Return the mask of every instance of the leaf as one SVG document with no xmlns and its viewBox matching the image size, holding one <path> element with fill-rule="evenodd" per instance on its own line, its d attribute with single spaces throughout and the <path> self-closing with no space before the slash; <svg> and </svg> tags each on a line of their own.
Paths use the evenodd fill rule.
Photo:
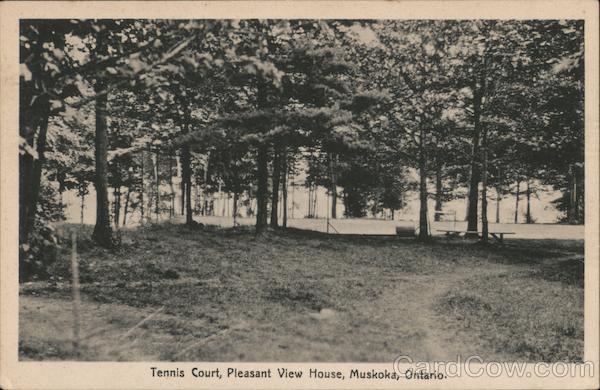
<svg viewBox="0 0 600 390">
<path fill-rule="evenodd" d="M 138 59 L 136 58 L 131 58 L 129 61 L 129 65 L 134 72 L 137 73 L 144 68 L 144 63 Z"/>
</svg>

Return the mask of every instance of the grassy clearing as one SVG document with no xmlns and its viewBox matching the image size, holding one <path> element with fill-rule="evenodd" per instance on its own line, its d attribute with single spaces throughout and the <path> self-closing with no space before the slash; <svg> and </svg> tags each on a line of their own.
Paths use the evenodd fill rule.
<svg viewBox="0 0 600 390">
<path fill-rule="evenodd" d="M 580 286 L 565 284 L 538 278 L 527 272 L 523 273 L 504 274 L 467 280 L 458 288 L 454 288 L 438 299 L 436 309 L 448 319 L 445 325 L 447 330 L 460 332 L 463 337 L 480 341 L 482 350 L 493 348 L 505 354 L 507 359 L 514 356 L 527 361 L 581 361 L 583 348 L 583 291 Z"/>
<path fill-rule="evenodd" d="M 71 318 L 68 253 L 52 268 L 52 279 L 21 285 L 20 358 L 29 359 L 277 361 L 392 361 L 400 354 L 408 354 L 417 359 L 441 359 L 476 353 L 486 359 L 569 361 L 581 359 L 583 351 L 583 241 L 515 241 L 503 248 L 484 247 L 467 242 L 439 240 L 426 244 L 387 238 L 347 238 L 297 230 L 275 231 L 256 238 L 250 228 L 192 230 L 180 225 L 161 224 L 124 232 L 121 249 L 110 251 L 94 247 L 87 238 L 90 232 L 77 226 L 63 225 L 61 231 L 78 228 L 83 299 L 83 333 L 89 336 L 78 356 L 74 354 L 69 340 Z M 124 334 L 142 319 L 163 306 L 163 311 L 123 338 Z M 56 323 L 41 329 L 49 317 Z"/>
</svg>

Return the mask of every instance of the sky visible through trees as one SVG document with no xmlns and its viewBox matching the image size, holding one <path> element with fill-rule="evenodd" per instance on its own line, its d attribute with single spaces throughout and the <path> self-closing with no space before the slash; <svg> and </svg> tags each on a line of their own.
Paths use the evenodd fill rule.
<svg viewBox="0 0 600 390">
<path fill-rule="evenodd" d="M 110 247 L 118 244 L 117 230 L 132 220 L 150 222 L 180 216 L 192 227 L 198 215 L 225 214 L 255 218 L 256 233 L 287 224 L 288 218 L 313 217 L 326 201 L 330 218 L 399 215 L 412 198 L 417 198 L 419 239 L 428 239 L 430 217 L 451 202 L 464 204 L 469 230 L 482 230 L 482 240 L 487 240 L 488 224 L 501 219 L 499 203 L 506 197 L 514 200 L 514 222 L 536 222 L 530 207 L 534 199 L 556 194 L 548 206 L 557 210 L 558 222 L 582 225 L 584 212 L 584 61 L 583 22 L 574 20 L 150 20 L 52 20 L 21 20 L 20 33 L 20 261 L 22 277 L 40 271 L 59 245 L 51 223 L 63 219 L 68 193 L 79 197 L 82 219 L 87 197 L 95 193 L 96 212 L 93 239 L 99 246 Z M 294 208 L 294 196 L 306 195 L 302 211 Z M 216 195 L 230 200 L 214 202 Z"/>
</svg>

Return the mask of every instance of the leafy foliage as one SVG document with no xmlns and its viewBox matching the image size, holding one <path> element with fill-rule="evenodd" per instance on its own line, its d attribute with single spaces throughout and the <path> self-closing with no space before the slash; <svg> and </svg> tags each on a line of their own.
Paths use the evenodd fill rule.
<svg viewBox="0 0 600 390">
<path fill-rule="evenodd" d="M 43 195 L 49 181 L 57 184 L 58 195 L 74 188 L 82 199 L 104 179 L 112 191 L 112 205 L 98 201 L 97 209 L 110 215 L 117 229 L 135 210 L 143 223 L 165 210 L 175 215 L 176 184 L 180 186 L 183 211 L 190 226 L 201 194 L 206 203 L 217 190 L 234 194 L 236 207 L 240 198 L 250 209 L 254 198 L 257 202 L 257 229 L 265 228 L 269 198 L 272 225 L 277 225 L 279 192 L 285 192 L 288 173 L 305 169 L 307 187 L 325 186 L 332 201 L 331 215 L 335 217 L 337 197 L 341 194 L 347 216 L 360 217 L 403 208 L 407 193 L 416 189 L 415 176 L 419 178 L 421 232 L 426 232 L 427 199 L 434 195 L 437 205 L 468 194 L 470 203 L 477 202 L 479 185 L 495 188 L 500 198 L 522 182 L 546 184 L 565 194 L 556 204 L 570 224 L 584 221 L 583 150 L 583 22 L 571 20 L 516 21 L 482 20 L 459 21 L 397 20 L 247 20 L 25 20 L 21 21 L 20 172 L 20 243 L 30 254 L 21 253 L 23 262 L 33 253 L 51 253 L 41 249 L 39 237 L 50 237 L 42 223 L 57 217 L 40 211 L 38 205 L 61 201 Z M 106 155 L 94 155 L 106 136 Z M 429 189 L 432 178 L 436 183 L 435 194 Z M 542 189 L 530 185 L 528 195 Z"/>
</svg>

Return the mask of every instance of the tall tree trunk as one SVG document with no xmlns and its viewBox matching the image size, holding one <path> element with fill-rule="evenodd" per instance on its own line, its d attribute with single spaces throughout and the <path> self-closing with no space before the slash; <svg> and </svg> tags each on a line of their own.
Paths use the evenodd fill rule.
<svg viewBox="0 0 600 390">
<path fill-rule="evenodd" d="M 487 144 L 487 130 L 485 127 L 483 130 L 482 145 L 482 209 L 481 213 L 482 219 L 482 236 L 481 238 L 482 242 L 487 243 L 489 238 L 487 208 L 488 203 L 487 200 L 487 171 L 488 167 Z"/>
<path fill-rule="evenodd" d="M 337 164 L 335 164 L 337 161 L 337 154 L 330 154 L 329 163 L 330 179 L 330 183 L 331 201 L 332 199 L 331 208 L 331 218 L 336 220 L 337 216 L 337 177 L 335 169 L 337 168 Z"/>
<path fill-rule="evenodd" d="M 191 225 L 193 222 L 191 196 L 191 156 L 189 146 L 185 145 L 181 147 L 182 180 L 183 186 L 185 190 L 183 194 L 183 198 L 185 206 L 185 210 L 186 224 Z"/>
<path fill-rule="evenodd" d="M 500 165 L 497 169 L 498 172 L 497 177 L 495 191 L 496 189 L 496 214 L 495 221 L 498 225 L 500 222 L 500 204 L 502 199 L 502 195 L 503 185 L 502 186 L 503 174 L 502 168 Z"/>
<path fill-rule="evenodd" d="M 25 203 L 25 216 L 23 233 L 22 238 L 22 243 L 28 243 L 29 233 L 33 230 L 37 211 L 37 206 L 41 184 L 42 169 L 45 161 L 45 153 L 49 115 L 49 108 L 46 100 L 41 104 L 42 116 L 38 123 L 33 125 L 39 129 L 36 145 L 37 159 L 33 160 L 33 157 L 26 155 L 25 157 L 27 161 L 23 177 L 25 182 L 19 184 L 24 187 L 23 190 L 27 193 Z"/>
<path fill-rule="evenodd" d="M 527 202 L 526 207 L 526 223 L 530 225 L 533 221 L 532 220 L 530 203 L 531 199 L 531 195 L 530 180 L 531 179 L 527 178 L 526 187 L 526 198 Z"/>
<path fill-rule="evenodd" d="M 64 204 L 63 196 L 64 192 L 64 186 L 62 182 L 59 182 L 58 192 L 59 194 L 59 206 L 62 208 Z"/>
<path fill-rule="evenodd" d="M 82 192 L 81 197 L 80 217 L 80 224 L 83 225 L 84 223 L 84 217 L 85 199 L 85 192 Z"/>
<path fill-rule="evenodd" d="M 97 202 L 96 209 L 96 222 L 92 237 L 95 242 L 101 246 L 110 248 L 113 244 L 110 220 L 107 177 L 108 165 L 107 159 L 108 147 L 107 110 L 107 94 L 100 93 L 105 89 L 105 84 L 98 79 L 94 90 L 97 94 L 95 101 L 95 109 L 96 113 L 95 122 L 95 186 Z"/>
<path fill-rule="evenodd" d="M 116 231 L 119 227 L 120 215 L 121 201 L 121 197 L 120 186 L 116 185 L 113 190 L 113 199 L 114 205 L 113 203 L 114 209 L 113 214 L 114 216 L 113 221 Z"/>
<path fill-rule="evenodd" d="M 419 234 L 418 236 L 419 240 L 425 240 L 429 238 L 428 224 L 427 199 L 428 201 L 427 185 L 427 181 L 426 160 L 424 140 L 425 133 L 422 126 L 420 131 L 419 152 L 419 164 L 420 184 L 419 188 L 420 198 L 419 227 Z"/>
<path fill-rule="evenodd" d="M 180 208 L 181 206 L 181 215 L 185 215 L 185 193 L 186 189 L 185 187 L 186 185 L 184 180 L 183 179 L 183 172 L 182 174 L 182 179 L 180 185 L 181 196 L 180 194 L 181 201 Z"/>
<path fill-rule="evenodd" d="M 583 201 L 584 196 L 583 187 L 583 176 L 579 177 L 579 169 L 575 166 L 570 166 L 569 168 L 566 194 L 567 206 L 566 210 L 567 212 L 567 222 L 570 224 L 578 224 L 583 223 L 584 216 Z"/>
<path fill-rule="evenodd" d="M 32 196 L 31 191 L 33 183 L 33 171 L 34 157 L 29 153 L 19 153 L 19 245 L 27 244 L 29 239 L 29 214 L 36 209 L 31 207 Z M 19 132 L 21 137 L 26 140 L 26 143 L 29 148 L 33 148 L 35 131 L 39 127 L 39 123 L 34 117 L 35 107 L 31 104 L 34 92 L 34 82 L 25 82 L 20 79 L 19 108 Z M 22 266 L 20 269 L 20 279 L 26 278 L 25 271 Z M 37 101 L 40 101 L 38 97 Z"/>
<path fill-rule="evenodd" d="M 207 207 L 207 200 L 206 202 L 207 197 L 206 188 L 208 168 L 208 162 L 210 158 L 210 150 L 207 154 L 206 159 L 206 164 L 203 165 L 203 179 L 202 196 L 204 200 L 204 205 L 202 209 L 202 215 L 208 215 L 207 212 L 206 205 Z"/>
<path fill-rule="evenodd" d="M 516 202 L 514 219 L 514 223 L 517 224 L 518 222 L 519 209 L 520 191 L 520 180 L 518 180 L 517 183 L 516 198 Z"/>
<path fill-rule="evenodd" d="M 473 113 L 474 129 L 473 131 L 470 170 L 469 189 L 468 201 L 467 220 L 468 222 L 467 231 L 478 231 L 478 204 L 480 175 L 479 160 L 479 148 L 481 130 L 480 126 L 481 106 L 482 99 L 481 92 L 475 83 L 473 87 Z"/>
<path fill-rule="evenodd" d="M 566 190 L 564 194 L 564 198 L 566 205 L 566 216 L 568 224 L 572 224 L 575 222 L 574 195 L 573 186 L 574 188 L 574 178 L 573 167 L 570 165 L 569 170 L 567 177 L 567 183 Z"/>
<path fill-rule="evenodd" d="M 183 158 L 184 160 L 183 151 L 183 147 L 180 151 L 178 159 L 178 167 L 181 167 L 180 186 L 180 212 L 182 216 L 185 215 L 185 184 L 183 170 L 184 172 L 183 163 Z M 179 170 L 178 168 L 178 172 L 179 174 Z"/>
<path fill-rule="evenodd" d="M 308 209 L 307 216 L 308 218 L 312 218 L 313 217 L 312 210 L 312 183 L 308 188 Z"/>
<path fill-rule="evenodd" d="M 435 207 L 435 215 L 434 220 L 438 223 L 440 220 L 440 214 L 442 210 L 443 195 L 442 178 L 442 162 L 436 157 L 436 184 Z M 392 212 L 393 214 L 393 209 Z"/>
<path fill-rule="evenodd" d="M 171 199 L 170 204 L 169 214 L 169 218 L 173 218 L 174 217 L 175 209 L 175 190 L 173 184 L 173 159 L 172 152 L 169 156 L 169 169 L 168 180 L 171 194 L 170 195 Z"/>
<path fill-rule="evenodd" d="M 279 193 L 281 173 L 281 150 L 277 148 L 274 155 L 273 162 L 272 185 L 271 203 L 271 207 L 270 226 L 274 228 L 278 227 L 278 211 Z"/>
<path fill-rule="evenodd" d="M 153 188 L 154 184 L 153 183 L 153 178 L 155 167 L 154 168 L 155 162 L 151 152 L 149 151 L 150 156 L 148 161 L 149 165 L 148 167 L 149 175 L 150 176 L 148 182 L 146 186 L 148 190 L 147 202 L 146 206 L 147 212 L 147 220 L 150 224 L 152 221 L 152 215 L 154 207 L 155 201 L 154 202 L 155 196 L 155 192 Z"/>
<path fill-rule="evenodd" d="M 25 153 L 19 155 L 19 241 L 21 245 L 28 242 L 30 230 L 29 215 L 33 212 L 31 197 L 32 199 L 31 189 L 33 181 L 33 166 L 34 162 L 33 157 L 29 153 Z M 29 147 L 32 147 L 33 138 L 27 141 Z"/>
<path fill-rule="evenodd" d="M 159 166 L 159 152 L 158 147 L 155 152 L 154 159 L 154 167 L 155 189 L 155 212 L 156 222 L 159 222 L 160 216 L 160 189 Z"/>
<path fill-rule="evenodd" d="M 144 184 L 145 186 L 144 179 L 144 152 L 142 149 L 141 154 L 141 162 L 140 167 L 141 165 L 140 195 L 140 207 L 141 217 L 140 224 L 143 225 L 144 223 Z"/>
<path fill-rule="evenodd" d="M 256 195 L 257 199 L 256 228 L 256 233 L 262 233 L 267 226 L 267 213 L 268 191 L 268 153 L 267 146 L 263 144 L 258 146 L 257 157 L 257 191 Z"/>
<path fill-rule="evenodd" d="M 496 224 L 500 224 L 500 205 L 502 197 L 502 188 L 500 184 L 499 183 L 496 187 L 496 215 L 495 220 Z"/>
<path fill-rule="evenodd" d="M 292 181 L 291 179 L 292 187 L 291 201 L 292 203 L 291 212 L 291 216 L 292 220 L 294 218 L 295 202 L 295 176 L 292 172 Z"/>
<path fill-rule="evenodd" d="M 315 182 L 315 184 L 313 184 L 313 218 L 318 218 L 317 204 L 318 196 L 318 186 Z"/>
<path fill-rule="evenodd" d="M 124 227 L 126 226 L 128 210 L 129 209 L 129 205 L 131 190 L 131 184 L 128 185 L 126 196 L 125 199 L 124 211 L 122 225 Z M 129 182 L 130 184 L 131 182 L 131 177 Z"/>
<path fill-rule="evenodd" d="M 193 210 L 194 214 L 198 214 L 200 209 L 200 185 L 199 180 L 200 179 L 196 178 L 194 188 L 194 205 Z"/>
<path fill-rule="evenodd" d="M 283 206 L 282 213 L 282 225 L 284 228 L 287 227 L 288 209 L 288 176 L 287 153 L 287 149 L 284 149 L 282 160 L 282 202 Z"/>
<path fill-rule="evenodd" d="M 575 180 L 574 187 L 576 192 L 575 197 L 575 223 L 579 224 L 583 224 L 585 220 L 585 201 L 584 197 L 585 191 L 585 180 L 583 180 L 583 168 L 576 167 L 574 178 Z"/>
<path fill-rule="evenodd" d="M 237 224 L 238 205 L 239 197 L 239 193 L 236 191 L 234 191 L 233 196 L 233 223 L 235 227 Z"/>
</svg>

